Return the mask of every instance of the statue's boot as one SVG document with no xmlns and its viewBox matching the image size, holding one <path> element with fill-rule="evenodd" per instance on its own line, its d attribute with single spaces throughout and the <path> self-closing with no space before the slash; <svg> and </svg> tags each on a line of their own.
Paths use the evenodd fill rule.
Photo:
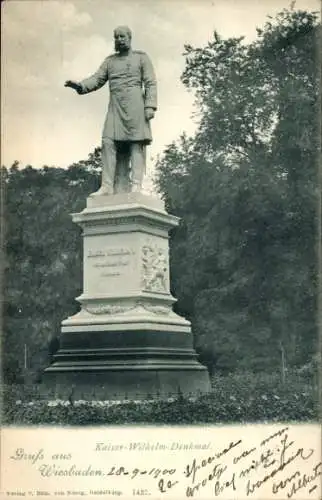
<svg viewBox="0 0 322 500">
<path fill-rule="evenodd" d="M 142 187 L 141 183 L 137 183 L 133 182 L 132 185 L 131 191 L 134 192 L 140 192 L 142 188 Z"/>
<path fill-rule="evenodd" d="M 130 154 L 129 147 L 124 147 L 118 151 L 117 156 L 117 165 L 114 186 L 114 193 L 127 193 L 131 191 L 130 176 Z"/>
<path fill-rule="evenodd" d="M 142 188 L 143 180 L 146 168 L 146 146 L 142 143 L 135 142 L 131 146 L 131 156 L 132 178 L 132 183 L 131 192 L 140 192 Z"/>
<path fill-rule="evenodd" d="M 95 196 L 110 195 L 114 195 L 114 186 L 116 165 L 117 157 L 116 158 L 117 151 L 115 142 L 111 138 L 103 136 L 102 141 L 102 177 L 101 186 L 99 190 L 95 193 L 92 194 Z"/>
</svg>

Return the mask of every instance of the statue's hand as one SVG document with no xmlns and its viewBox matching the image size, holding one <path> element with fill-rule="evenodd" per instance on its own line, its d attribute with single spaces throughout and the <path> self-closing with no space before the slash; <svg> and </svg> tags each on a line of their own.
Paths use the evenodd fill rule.
<svg viewBox="0 0 322 500">
<path fill-rule="evenodd" d="M 82 89 L 81 85 L 80 85 L 76 82 L 71 80 L 67 80 L 64 85 L 65 87 L 69 87 L 77 91 L 77 93 L 81 93 Z"/>
<path fill-rule="evenodd" d="M 145 108 L 145 117 L 147 121 L 148 119 L 148 121 L 154 118 L 155 114 L 155 110 L 152 108 L 149 107 Z"/>
</svg>

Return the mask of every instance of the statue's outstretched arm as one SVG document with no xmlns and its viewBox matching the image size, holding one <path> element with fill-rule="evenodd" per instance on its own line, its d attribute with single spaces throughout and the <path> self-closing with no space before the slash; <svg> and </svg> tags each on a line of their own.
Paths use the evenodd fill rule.
<svg viewBox="0 0 322 500">
<path fill-rule="evenodd" d="M 102 87 L 108 80 L 108 58 L 106 58 L 101 65 L 97 71 L 91 76 L 79 82 L 81 89 L 80 94 L 85 94 L 90 92 L 95 91 Z"/>
</svg>

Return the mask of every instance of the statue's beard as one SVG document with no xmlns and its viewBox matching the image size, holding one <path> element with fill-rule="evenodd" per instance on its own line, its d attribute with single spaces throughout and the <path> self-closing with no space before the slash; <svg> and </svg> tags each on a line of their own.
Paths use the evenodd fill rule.
<svg viewBox="0 0 322 500">
<path fill-rule="evenodd" d="M 116 41 L 114 45 L 115 45 L 115 51 L 118 52 L 125 52 L 129 50 L 130 46 L 130 44 L 129 43 L 124 41 L 125 42 L 118 42 Z"/>
</svg>

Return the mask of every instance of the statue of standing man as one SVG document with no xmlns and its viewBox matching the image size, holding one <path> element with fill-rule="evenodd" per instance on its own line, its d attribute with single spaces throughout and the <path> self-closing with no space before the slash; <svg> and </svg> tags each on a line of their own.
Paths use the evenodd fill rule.
<svg viewBox="0 0 322 500">
<path fill-rule="evenodd" d="M 121 192 L 140 191 L 146 167 L 146 145 L 150 144 L 152 140 L 150 122 L 154 115 L 157 108 L 157 95 L 156 80 L 152 64 L 146 52 L 131 50 L 131 31 L 126 25 L 114 29 L 115 53 L 107 57 L 103 62 L 96 73 L 81 82 L 67 80 L 64 86 L 74 88 L 78 94 L 86 94 L 100 88 L 109 80 L 110 100 L 102 137 L 102 180 L 100 189 L 94 195 L 111 194 Z"/>
</svg>

